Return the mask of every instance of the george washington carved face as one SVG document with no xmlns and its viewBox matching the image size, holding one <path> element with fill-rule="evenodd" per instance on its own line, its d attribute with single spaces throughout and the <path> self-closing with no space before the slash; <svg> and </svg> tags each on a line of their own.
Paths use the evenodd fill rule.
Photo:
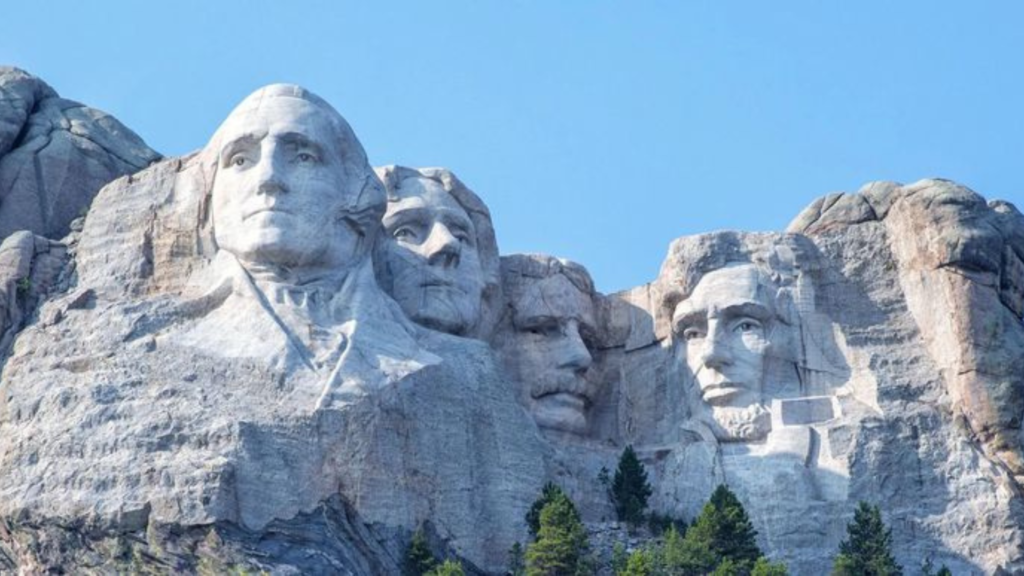
<svg viewBox="0 0 1024 576">
<path fill-rule="evenodd" d="M 363 151 L 342 149 L 349 140 L 350 130 L 326 103 L 297 95 L 272 93 L 264 97 L 246 100 L 222 124 L 210 145 L 217 161 L 212 191 L 212 213 L 215 237 L 219 247 L 232 253 L 245 264 L 300 269 L 305 268 L 344 269 L 365 252 L 364 233 L 348 216 L 355 194 L 363 185 L 362 179 L 370 175 L 368 165 L 363 175 L 351 173 L 345 159 L 359 159 Z"/>
</svg>

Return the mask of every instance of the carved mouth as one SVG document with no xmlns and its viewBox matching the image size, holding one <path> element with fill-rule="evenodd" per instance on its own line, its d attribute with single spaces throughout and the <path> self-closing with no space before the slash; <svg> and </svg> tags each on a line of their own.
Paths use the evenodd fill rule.
<svg viewBox="0 0 1024 576">
<path fill-rule="evenodd" d="M 701 388 L 701 395 L 704 400 L 711 404 L 719 404 L 727 402 L 736 396 L 742 393 L 745 389 L 743 386 L 729 382 L 723 382 L 709 385 Z"/>
<path fill-rule="evenodd" d="M 282 209 L 275 207 L 262 207 L 248 212 L 243 215 L 243 220 L 245 220 L 262 213 L 267 213 L 292 214 L 290 211 Z"/>
<path fill-rule="evenodd" d="M 580 412 L 584 411 L 587 404 L 587 400 L 584 396 L 571 392 L 561 391 L 543 395 L 535 398 L 535 402 L 542 403 L 549 408 L 571 409 Z"/>
</svg>

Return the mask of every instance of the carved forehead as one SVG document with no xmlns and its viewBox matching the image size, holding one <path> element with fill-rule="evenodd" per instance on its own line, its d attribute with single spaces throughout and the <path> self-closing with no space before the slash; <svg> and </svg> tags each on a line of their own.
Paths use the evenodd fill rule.
<svg viewBox="0 0 1024 576">
<path fill-rule="evenodd" d="M 385 221 L 408 210 L 418 210 L 436 214 L 443 214 L 456 219 L 465 226 L 473 229 L 473 224 L 469 215 L 450 193 L 446 190 L 442 184 L 433 179 L 421 177 L 403 179 L 399 185 L 390 191 Z"/>
<path fill-rule="evenodd" d="M 762 276 L 757 267 L 751 264 L 735 264 L 709 272 L 701 278 L 689 298 L 684 299 L 678 304 L 674 315 L 677 319 L 699 315 L 705 316 L 730 308 L 741 308 L 747 312 L 760 308 L 766 311 L 772 308 L 771 297 L 767 294 Z"/>
<path fill-rule="evenodd" d="M 340 155 L 359 164 L 366 163 L 365 153 L 350 127 L 337 111 L 321 98 L 299 86 L 279 84 L 262 88 L 251 94 L 236 106 L 217 130 L 206 147 L 207 154 L 218 155 L 223 146 L 231 140 L 250 134 L 263 137 L 267 132 L 289 132 L 303 134 Z"/>
<path fill-rule="evenodd" d="M 514 313 L 514 321 L 517 325 L 526 323 L 535 318 L 574 319 L 589 325 L 594 325 L 594 305 L 590 294 L 579 290 L 571 280 L 562 274 L 556 274 L 548 277 L 524 279 L 527 284 L 513 303 Z"/>
</svg>

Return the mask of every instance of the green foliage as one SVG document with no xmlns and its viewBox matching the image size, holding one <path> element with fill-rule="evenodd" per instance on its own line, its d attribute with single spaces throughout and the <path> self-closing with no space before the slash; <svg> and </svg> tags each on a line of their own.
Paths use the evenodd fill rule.
<svg viewBox="0 0 1024 576">
<path fill-rule="evenodd" d="M 457 561 L 449 559 L 429 571 L 423 576 L 465 576 L 465 575 L 462 565 Z"/>
<path fill-rule="evenodd" d="M 539 530 L 540 522 L 540 515 L 543 508 L 557 497 L 562 496 L 566 496 L 563 490 L 557 485 L 551 482 L 547 482 L 542 489 L 541 495 L 537 498 L 525 516 L 525 520 L 529 529 L 531 537 L 536 538 Z M 574 512 L 576 511 L 575 505 L 566 497 L 572 507 Z M 579 516 L 577 512 L 576 516 Z"/>
<path fill-rule="evenodd" d="M 902 576 L 902 568 L 895 560 L 891 551 L 892 538 L 890 529 L 887 529 L 882 520 L 879 508 L 860 501 L 853 520 L 847 527 L 848 538 L 840 544 L 839 553 L 834 561 L 832 572 L 833 576 Z"/>
<path fill-rule="evenodd" d="M 947 566 L 943 565 L 936 574 L 936 576 L 952 576 L 952 572 L 951 571 Z"/>
<path fill-rule="evenodd" d="M 24 277 L 17 280 L 16 285 L 16 292 L 18 296 L 22 297 L 26 297 L 29 293 L 32 287 L 32 283 L 30 277 Z"/>
<path fill-rule="evenodd" d="M 508 576 L 524 576 L 526 572 L 524 560 L 524 551 L 522 546 L 519 542 L 515 542 L 510 549 L 508 553 L 508 568 L 507 572 Z"/>
<path fill-rule="evenodd" d="M 788 576 L 788 571 L 786 567 L 783 563 L 773 563 L 764 557 L 760 557 L 755 563 L 750 573 L 751 576 Z"/>
<path fill-rule="evenodd" d="M 715 491 L 701 513 L 687 531 L 681 546 L 686 561 L 706 570 L 710 570 L 727 559 L 735 563 L 739 569 L 750 570 L 761 554 L 756 542 L 757 533 L 738 499 L 726 486 L 720 485 Z"/>
<path fill-rule="evenodd" d="M 745 572 L 739 563 L 730 558 L 724 558 L 710 574 L 710 576 L 744 576 Z"/>
<path fill-rule="evenodd" d="M 586 532 L 575 506 L 561 490 L 541 509 L 537 539 L 526 548 L 526 573 L 530 576 L 568 576 L 588 574 L 590 571 L 585 554 L 589 545 Z"/>
<path fill-rule="evenodd" d="M 631 445 L 626 447 L 622 454 L 612 483 L 611 496 L 616 509 L 618 519 L 635 526 L 643 520 L 648 500 L 653 491 L 647 480 L 647 473 Z"/>
<path fill-rule="evenodd" d="M 611 568 L 613 573 L 617 575 L 624 571 L 628 565 L 629 556 L 623 543 L 621 542 L 616 542 L 613 546 L 611 561 Z"/>
<path fill-rule="evenodd" d="M 657 536 L 665 533 L 670 527 L 674 527 L 680 534 L 684 534 L 687 528 L 687 524 L 684 520 L 676 518 L 666 514 L 661 514 L 657 512 L 651 512 L 648 516 L 647 520 L 649 529 L 652 534 Z"/>
<path fill-rule="evenodd" d="M 656 549 L 646 548 L 642 548 L 630 554 L 623 570 L 616 572 L 616 576 L 655 576 L 659 575 L 659 554 Z"/>
<path fill-rule="evenodd" d="M 420 529 L 415 532 L 406 553 L 404 564 L 404 571 L 405 576 L 423 576 L 430 573 L 437 565 L 437 560 L 428 546 L 424 532 Z"/>
</svg>

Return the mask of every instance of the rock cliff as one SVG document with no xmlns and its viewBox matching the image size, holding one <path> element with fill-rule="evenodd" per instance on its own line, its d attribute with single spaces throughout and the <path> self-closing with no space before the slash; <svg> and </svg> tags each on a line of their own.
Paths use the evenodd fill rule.
<svg viewBox="0 0 1024 576">
<path fill-rule="evenodd" d="M 524 516 L 546 480 L 556 481 L 572 496 L 589 526 L 602 531 L 614 514 L 599 477 L 631 443 L 651 473 L 654 510 L 692 520 L 718 483 L 729 484 L 745 504 L 767 555 L 787 563 L 794 574 L 825 574 L 858 500 L 879 504 L 892 528 L 898 560 L 911 571 L 926 558 L 960 573 L 1024 572 L 1024 436 L 1024 217 L 1008 202 L 990 201 L 952 182 L 877 183 L 817 200 L 780 233 L 716 232 L 674 240 L 658 276 L 642 287 L 600 295 L 583 265 L 546 255 L 501 255 L 485 201 L 447 169 L 373 168 L 349 125 L 327 102 L 297 86 L 273 85 L 245 99 L 200 151 L 184 157 L 122 166 L 130 173 L 104 185 L 82 221 L 58 243 L 67 223 L 11 234 L 0 248 L 0 314 L 4 362 L 0 385 L 0 566 L 7 570 L 219 572 L 239 568 L 285 573 L 395 574 L 413 530 L 423 529 L 436 553 L 458 556 L 472 573 L 502 573 L 510 545 L 528 539 Z M 0 187 L 46 201 L 51 188 L 46 171 L 38 188 Z M 126 129 L 107 150 L 143 149 Z"/>
</svg>

